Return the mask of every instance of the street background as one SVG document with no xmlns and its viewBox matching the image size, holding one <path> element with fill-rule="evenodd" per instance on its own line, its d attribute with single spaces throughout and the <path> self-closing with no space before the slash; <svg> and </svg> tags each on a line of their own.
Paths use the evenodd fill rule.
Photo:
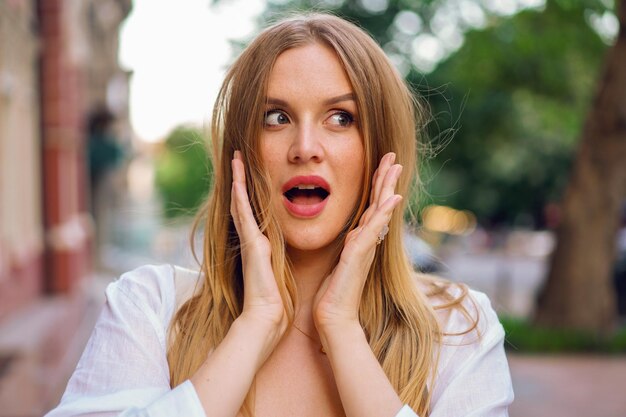
<svg viewBox="0 0 626 417">
<path fill-rule="evenodd" d="M 35 417 L 56 406 L 104 304 L 104 288 L 122 273 L 148 263 L 170 263 L 197 269 L 190 247 L 191 224 L 210 183 L 212 169 L 206 149 L 208 120 L 213 100 L 227 66 L 245 42 L 278 13 L 293 10 L 328 10 L 359 23 L 374 36 L 411 86 L 427 102 L 431 115 L 424 126 L 420 192 L 408 197 L 416 216 L 406 235 L 409 256 L 416 266 L 487 293 L 507 330 L 507 349 L 516 398 L 510 409 L 511 417 L 568 416 L 625 417 L 626 413 L 626 181 L 624 121 L 626 58 L 624 39 L 626 1 L 598 0 L 223 0 L 219 1 L 87 0 L 0 0 L 0 417 Z"/>
</svg>

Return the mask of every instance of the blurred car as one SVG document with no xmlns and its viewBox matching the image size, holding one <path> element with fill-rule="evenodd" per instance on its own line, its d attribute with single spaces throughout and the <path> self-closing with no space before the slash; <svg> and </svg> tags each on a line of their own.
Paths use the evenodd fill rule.
<svg viewBox="0 0 626 417">
<path fill-rule="evenodd" d="M 415 270 L 426 273 L 434 273 L 442 270 L 442 264 L 438 259 L 432 247 L 425 241 L 408 230 L 405 230 L 404 237 L 404 242 L 408 257 Z"/>
</svg>

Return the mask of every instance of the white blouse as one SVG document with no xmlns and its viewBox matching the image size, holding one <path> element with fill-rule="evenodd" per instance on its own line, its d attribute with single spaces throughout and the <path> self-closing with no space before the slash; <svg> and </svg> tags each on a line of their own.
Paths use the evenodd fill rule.
<svg viewBox="0 0 626 417">
<path fill-rule="evenodd" d="M 69 382 L 59 405 L 45 417 L 78 416 L 171 417 L 206 417 L 192 382 L 188 380 L 173 389 L 170 388 L 168 364 L 166 358 L 166 334 L 176 308 L 175 268 L 170 265 L 141 267 L 125 274 L 106 288 L 107 300 L 81 358 Z M 441 348 L 440 359 L 432 394 L 431 417 L 508 417 L 507 407 L 513 399 L 512 383 L 503 347 L 504 331 L 486 296 L 480 292 L 470 291 L 480 315 L 479 325 L 480 339 L 474 331 L 461 336 L 448 336 Z M 444 319 L 446 333 L 462 332 L 467 329 L 467 320 L 455 310 Z M 409 407 L 405 405 L 395 417 L 418 417 Z M 468 309 L 472 312 L 473 304 L 468 302 Z"/>
</svg>

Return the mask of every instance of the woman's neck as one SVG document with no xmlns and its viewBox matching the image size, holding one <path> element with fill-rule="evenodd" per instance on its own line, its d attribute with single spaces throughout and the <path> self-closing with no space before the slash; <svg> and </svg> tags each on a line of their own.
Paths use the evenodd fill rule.
<svg viewBox="0 0 626 417">
<path fill-rule="evenodd" d="M 321 284 L 331 271 L 334 266 L 338 253 L 335 245 L 331 245 L 314 251 L 305 251 L 292 248 L 287 248 L 287 252 L 292 266 L 293 275 L 297 285 L 299 306 L 297 315 L 307 316 L 301 318 L 305 321 L 311 320 L 310 315 L 314 298 Z"/>
</svg>

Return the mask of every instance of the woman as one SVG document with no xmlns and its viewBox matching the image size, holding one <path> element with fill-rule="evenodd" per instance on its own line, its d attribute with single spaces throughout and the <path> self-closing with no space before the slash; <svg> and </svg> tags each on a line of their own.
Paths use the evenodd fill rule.
<svg viewBox="0 0 626 417">
<path fill-rule="evenodd" d="M 315 14 L 283 21 L 266 30 L 252 42 L 228 72 L 214 110 L 212 139 L 216 170 L 215 182 L 205 213 L 202 274 L 188 286 L 184 271 L 168 266 L 144 267 L 125 275 L 107 288 L 107 304 L 59 407 L 48 415 L 213 416 L 505 416 L 513 394 L 503 346 L 503 331 L 485 296 L 434 278 L 413 273 L 402 246 L 403 198 L 408 193 L 416 164 L 416 108 L 410 92 L 374 40 L 352 24 L 335 17 Z"/>
</svg>

